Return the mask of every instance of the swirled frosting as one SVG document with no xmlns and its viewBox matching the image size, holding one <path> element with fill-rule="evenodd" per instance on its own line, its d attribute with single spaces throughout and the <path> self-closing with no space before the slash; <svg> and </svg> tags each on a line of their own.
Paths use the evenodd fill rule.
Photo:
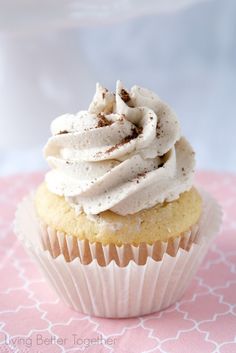
<svg viewBox="0 0 236 353">
<path fill-rule="evenodd" d="M 87 111 L 81 111 L 74 115 L 66 114 L 55 119 L 51 125 L 52 136 L 46 144 L 44 151 L 47 160 L 52 170 L 47 173 L 45 178 L 48 189 L 53 193 L 63 196 L 79 211 L 95 215 L 107 210 L 123 215 L 132 214 L 160 203 L 177 199 L 181 193 L 192 188 L 195 162 L 193 150 L 185 138 L 181 136 L 179 123 L 173 111 L 157 95 L 146 89 L 134 85 L 129 93 L 118 80 L 115 94 L 97 84 L 95 96 Z"/>
</svg>

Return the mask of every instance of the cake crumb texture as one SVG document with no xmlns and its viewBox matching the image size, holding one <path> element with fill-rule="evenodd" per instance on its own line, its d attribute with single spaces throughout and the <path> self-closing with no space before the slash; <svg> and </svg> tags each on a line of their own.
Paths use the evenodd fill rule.
<svg viewBox="0 0 236 353">
<path fill-rule="evenodd" d="M 150 244 L 158 240 L 165 241 L 180 236 L 198 222 L 201 214 L 202 206 L 202 200 L 196 188 L 192 187 L 189 191 L 182 193 L 178 199 L 171 202 L 165 202 L 149 209 L 144 210 L 132 215 L 122 216 L 110 211 L 106 211 L 94 216 L 89 216 L 83 213 L 77 215 L 74 208 L 62 197 L 52 193 L 48 190 L 44 182 L 38 188 L 35 195 L 35 203 L 36 211 L 41 221 L 56 230 L 76 237 L 80 239 L 86 239 L 92 242 L 100 242 L 103 244 L 114 244 L 118 245 L 127 244 L 139 244 L 143 242 Z"/>
</svg>

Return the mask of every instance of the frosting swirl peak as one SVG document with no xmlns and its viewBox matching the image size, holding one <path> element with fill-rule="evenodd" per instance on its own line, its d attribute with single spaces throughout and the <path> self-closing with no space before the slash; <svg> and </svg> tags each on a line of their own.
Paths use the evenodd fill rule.
<svg viewBox="0 0 236 353">
<path fill-rule="evenodd" d="M 44 150 L 45 156 L 52 170 L 46 174 L 46 181 L 48 189 L 52 192 L 66 197 L 72 205 L 88 214 L 98 214 L 103 211 L 110 210 L 121 215 L 132 214 L 160 203 L 177 199 L 181 193 L 190 189 L 193 183 L 194 167 L 195 163 L 193 150 L 185 138 L 181 137 L 179 123 L 173 111 L 156 95 L 150 91 L 133 85 L 129 93 L 118 80 L 115 94 L 97 84 L 95 96 L 87 111 L 81 111 L 75 115 L 67 114 L 56 118 L 51 125 L 52 136 L 46 145 Z"/>
</svg>

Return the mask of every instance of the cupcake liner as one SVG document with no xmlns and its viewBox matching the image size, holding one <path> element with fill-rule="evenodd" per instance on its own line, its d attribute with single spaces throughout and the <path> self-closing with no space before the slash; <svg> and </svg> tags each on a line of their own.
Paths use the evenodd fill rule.
<svg viewBox="0 0 236 353">
<path fill-rule="evenodd" d="M 137 264 L 142 265 L 146 263 L 147 257 L 151 257 L 157 261 L 161 260 L 165 252 L 174 257 L 180 247 L 186 250 L 189 250 L 192 243 L 194 242 L 198 235 L 198 225 L 194 225 L 191 229 L 180 236 L 166 241 L 157 241 L 150 245 L 145 243 L 135 246 L 131 244 L 125 244 L 121 246 L 118 246 L 114 244 L 104 245 L 99 242 L 90 243 L 88 240 L 81 240 L 73 236 L 54 230 L 48 226 L 40 223 L 41 230 L 40 234 L 42 243 L 42 248 L 50 252 L 51 256 L 55 258 L 62 254 L 67 262 L 73 261 L 77 256 L 83 264 L 88 264 L 95 259 L 97 259 L 98 264 L 102 266 L 106 266 L 113 260 L 121 267 L 127 266 L 130 260 L 134 260 Z"/>
<path fill-rule="evenodd" d="M 152 313 L 168 307 L 181 297 L 200 264 L 209 246 L 210 242 L 219 229 L 221 218 L 221 211 L 219 205 L 206 192 L 201 192 L 203 199 L 203 211 L 197 226 L 184 235 L 184 242 L 179 238 L 171 245 L 164 243 L 146 246 L 146 260 L 140 259 L 140 254 L 145 250 L 145 244 L 141 245 L 143 249 L 131 245 L 127 247 L 103 246 L 82 241 L 78 242 L 63 234 L 55 232 L 49 228 L 39 224 L 32 201 L 32 195 L 28 197 L 20 204 L 16 213 L 15 226 L 15 233 L 38 263 L 52 286 L 60 297 L 71 307 L 77 311 L 96 316 L 114 318 L 132 317 Z M 100 254 L 104 255 L 102 265 L 98 263 Z M 189 249 L 187 250 L 190 239 L 194 239 Z M 115 250 L 118 258 L 114 259 Z M 53 253 L 56 248 L 59 253 Z M 158 258 L 154 257 L 158 254 Z"/>
</svg>

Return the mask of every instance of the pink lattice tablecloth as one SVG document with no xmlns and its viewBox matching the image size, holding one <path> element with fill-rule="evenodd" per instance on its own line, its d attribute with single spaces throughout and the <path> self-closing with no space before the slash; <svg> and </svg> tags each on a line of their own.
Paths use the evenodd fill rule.
<svg viewBox="0 0 236 353">
<path fill-rule="evenodd" d="M 123 320 L 113 320 L 91 317 L 74 312 L 66 307 L 51 290 L 34 264 L 14 236 L 12 229 L 12 223 L 16 206 L 23 195 L 33 189 L 42 179 L 42 175 L 21 175 L 0 179 L 0 331 L 0 352 L 39 353 L 52 353 L 65 352 L 70 353 L 83 351 L 87 353 L 111 352 L 122 353 L 160 352 L 165 353 L 236 353 L 236 248 L 235 244 L 236 230 L 236 175 L 201 172 L 197 175 L 197 182 L 214 195 L 221 204 L 224 210 L 224 221 L 220 235 L 216 238 L 204 262 L 181 301 L 175 305 L 162 312 L 139 318 Z"/>
</svg>

